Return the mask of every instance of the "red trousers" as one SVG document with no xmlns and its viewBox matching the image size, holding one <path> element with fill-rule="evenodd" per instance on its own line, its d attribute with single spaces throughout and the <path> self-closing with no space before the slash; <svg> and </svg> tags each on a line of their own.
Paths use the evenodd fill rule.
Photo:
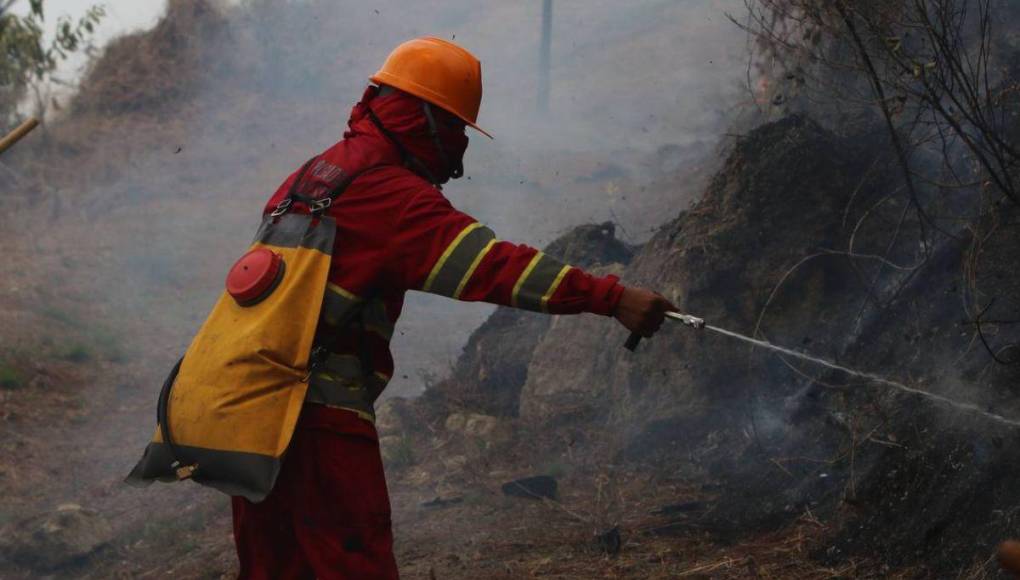
<svg viewBox="0 0 1020 580">
<path fill-rule="evenodd" d="M 392 550 L 393 543 L 388 495 L 376 431 L 372 425 L 352 412 L 306 403 L 273 491 L 264 501 L 256 504 L 238 496 L 232 499 L 234 535 L 239 558 L 241 579 L 300 579 L 389 580 L 399 578 Z"/>
</svg>

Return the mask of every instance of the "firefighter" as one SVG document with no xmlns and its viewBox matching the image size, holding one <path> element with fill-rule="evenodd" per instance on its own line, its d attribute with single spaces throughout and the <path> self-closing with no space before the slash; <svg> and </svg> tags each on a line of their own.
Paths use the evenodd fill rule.
<svg viewBox="0 0 1020 580">
<path fill-rule="evenodd" d="M 451 206 L 439 186 L 464 174 L 462 159 L 468 144 L 467 125 L 487 135 L 476 123 L 482 94 L 480 62 L 457 44 L 436 38 L 419 38 L 402 44 L 391 53 L 354 108 L 342 139 L 291 175 L 264 207 L 269 215 L 297 190 L 309 200 L 347 184 L 324 213 L 336 220 L 336 237 L 316 342 L 320 361 L 310 376 L 307 396 L 273 491 L 258 503 L 237 495 L 232 499 L 233 525 L 242 578 L 303 578 L 390 579 L 399 576 L 393 554 L 389 503 L 372 407 L 394 370 L 389 345 L 407 290 L 419 290 L 465 301 L 479 301 L 552 314 L 592 313 L 614 317 L 630 331 L 651 337 L 672 305 L 662 296 L 646 290 L 622 286 L 616 276 L 595 277 L 530 247 L 498 240 L 492 230 Z M 290 211 L 308 211 L 297 203 Z"/>
</svg>

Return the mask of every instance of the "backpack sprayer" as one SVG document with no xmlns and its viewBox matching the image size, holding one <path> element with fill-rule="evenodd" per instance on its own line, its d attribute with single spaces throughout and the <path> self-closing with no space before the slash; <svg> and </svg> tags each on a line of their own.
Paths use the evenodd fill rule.
<svg viewBox="0 0 1020 580">
<path fill-rule="evenodd" d="M 777 345 L 712 325 L 706 324 L 705 320 L 691 315 L 668 311 L 665 316 L 670 319 L 678 321 L 685 325 L 695 329 L 703 329 L 748 343 L 769 350 L 861 378 L 900 391 L 920 396 L 956 409 L 974 413 L 1003 424 L 1013 427 L 1020 427 L 1020 421 L 1013 420 L 985 410 L 973 404 L 959 402 L 944 396 L 925 391 L 873 374 L 852 369 L 818 357 Z M 624 345 L 629 350 L 634 351 L 641 339 L 640 334 L 633 333 Z"/>
</svg>

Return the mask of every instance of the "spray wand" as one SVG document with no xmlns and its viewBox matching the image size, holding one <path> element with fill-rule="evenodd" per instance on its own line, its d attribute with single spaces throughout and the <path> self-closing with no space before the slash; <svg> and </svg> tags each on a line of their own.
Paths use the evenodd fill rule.
<svg viewBox="0 0 1020 580">
<path fill-rule="evenodd" d="M 904 392 L 921 396 L 957 409 L 975 413 L 1000 423 L 1014 427 L 1020 427 L 1020 421 L 1013 420 L 985 410 L 976 405 L 957 401 L 944 396 L 925 391 L 873 374 L 852 369 L 825 359 L 773 344 L 767 341 L 758 339 L 708 324 L 702 319 L 691 315 L 668 311 L 665 316 L 670 319 L 678 321 L 685 325 L 695 329 L 704 329 L 760 347 L 855 376 Z M 633 332 L 624 346 L 633 352 L 642 338 L 639 334 Z"/>
</svg>

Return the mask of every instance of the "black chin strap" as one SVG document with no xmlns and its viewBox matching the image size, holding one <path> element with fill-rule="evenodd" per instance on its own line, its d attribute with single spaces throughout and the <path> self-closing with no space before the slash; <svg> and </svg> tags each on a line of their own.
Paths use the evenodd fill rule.
<svg viewBox="0 0 1020 580">
<path fill-rule="evenodd" d="M 452 164 L 439 136 L 437 125 L 434 118 L 430 104 L 426 101 L 422 101 L 424 113 L 427 119 L 429 125 L 430 135 L 438 151 L 450 178 L 455 179 L 462 177 L 464 172 L 462 160 L 458 160 L 457 164 Z"/>
<path fill-rule="evenodd" d="M 413 166 L 423 173 L 430 183 L 437 186 L 439 185 L 438 181 L 425 164 L 407 150 L 394 134 L 385 127 L 381 121 L 369 107 L 368 110 L 368 116 L 373 123 L 383 134 L 397 149 L 403 161 L 406 166 Z M 441 150 L 444 159 L 445 161 L 445 153 Z"/>
</svg>

